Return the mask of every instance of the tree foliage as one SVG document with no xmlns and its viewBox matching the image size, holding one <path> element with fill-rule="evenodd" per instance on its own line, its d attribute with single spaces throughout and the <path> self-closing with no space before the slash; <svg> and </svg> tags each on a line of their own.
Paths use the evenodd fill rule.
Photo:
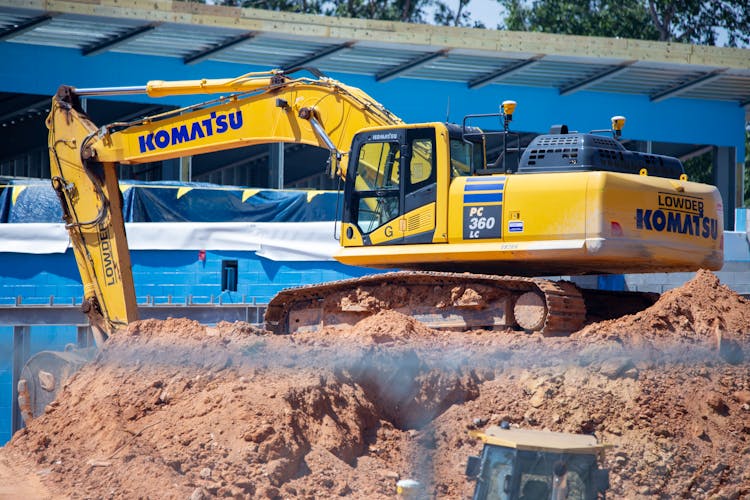
<svg viewBox="0 0 750 500">
<path fill-rule="evenodd" d="M 458 5 L 455 11 L 450 7 L 446 1 L 442 0 L 435 0 L 434 7 L 433 20 L 436 25 L 451 26 L 456 26 L 482 28 L 486 27 L 483 22 L 471 18 L 471 13 L 466 9 L 471 0 L 458 0 Z"/>
<path fill-rule="evenodd" d="M 708 1 L 686 0 L 648 0 L 648 9 L 653 25 L 659 33 L 658 41 L 674 41 L 710 45 L 718 45 L 720 34 L 723 33 L 727 36 L 726 45 L 735 47 L 750 42 L 750 11 L 746 0 L 721 1 L 717 0 Z"/>
<path fill-rule="evenodd" d="M 688 159 L 683 162 L 684 169 L 690 181 L 708 184 L 713 184 L 713 153 L 710 151 L 699 156 Z"/>
<path fill-rule="evenodd" d="M 551 33 L 683 42 L 699 44 L 716 45 L 721 41 L 730 46 L 747 45 L 750 41 L 750 11 L 747 7 L 747 0 L 702 1 L 696 0 L 595 0 L 582 1 L 562 0 L 497 0 L 506 12 L 505 22 L 499 27 L 511 30 L 547 32 Z"/>
<path fill-rule="evenodd" d="M 432 0 L 331 0 L 324 8 L 323 14 L 334 16 L 397 21 L 419 23 L 425 23 L 425 8 L 430 4 Z"/>
<path fill-rule="evenodd" d="M 269 10 L 354 18 L 385 20 L 418 23 L 426 23 L 426 9 L 438 0 L 222 0 L 221 4 L 227 6 L 254 8 Z"/>
<path fill-rule="evenodd" d="M 560 34 L 648 39 L 657 39 L 658 33 L 652 26 L 648 10 L 641 0 L 592 0 L 588 2 L 579 2 L 564 0 L 537 0 L 529 4 L 522 0 L 498 0 L 508 13 L 501 28 L 517 31 L 534 31 Z"/>
</svg>

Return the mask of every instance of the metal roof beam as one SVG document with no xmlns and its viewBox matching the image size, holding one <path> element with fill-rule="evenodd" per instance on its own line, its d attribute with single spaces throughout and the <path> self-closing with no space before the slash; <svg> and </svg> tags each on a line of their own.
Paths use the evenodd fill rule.
<svg viewBox="0 0 750 500">
<path fill-rule="evenodd" d="M 40 108 L 46 113 L 51 103 L 51 97 L 45 97 L 45 98 L 37 100 L 27 105 L 20 108 L 17 108 L 10 112 L 2 115 L 0 115 L 0 123 L 6 122 L 15 118 L 26 115 Z"/>
<path fill-rule="evenodd" d="M 18 36 L 42 26 L 52 21 L 54 16 L 53 14 L 46 14 L 41 16 L 35 17 L 10 27 L 4 30 L 0 31 L 0 41 L 9 39 Z"/>
<path fill-rule="evenodd" d="M 468 88 L 472 89 L 481 87 L 491 83 L 503 77 L 509 76 L 540 61 L 545 55 L 538 54 L 530 58 L 521 60 L 506 65 L 494 71 L 478 77 L 468 82 Z"/>
<path fill-rule="evenodd" d="M 680 161 L 683 162 L 696 157 L 701 156 L 712 151 L 714 146 L 702 146 L 698 148 L 682 155 L 679 158 Z"/>
<path fill-rule="evenodd" d="M 189 54 L 183 58 L 183 63 L 187 65 L 198 63 L 215 56 L 236 46 L 254 38 L 257 34 L 253 31 L 248 33 L 244 33 L 234 37 L 228 38 L 218 44 L 207 49 Z"/>
<path fill-rule="evenodd" d="M 726 68 L 703 74 L 689 81 L 677 85 L 652 95 L 650 97 L 651 102 L 657 102 L 676 96 L 696 87 L 704 85 L 721 77 Z"/>
<path fill-rule="evenodd" d="M 583 79 L 568 86 L 559 89 L 559 95 L 567 95 L 584 89 L 596 83 L 609 79 L 626 70 L 637 61 L 633 60 L 630 60 L 611 67 L 609 67 L 593 75 Z"/>
<path fill-rule="evenodd" d="M 110 38 L 83 48 L 81 52 L 85 56 L 92 56 L 111 50 L 144 34 L 154 29 L 158 26 L 158 23 L 150 23 L 150 24 L 139 26 Z"/>
<path fill-rule="evenodd" d="M 281 70 L 286 71 L 301 67 L 309 66 L 326 57 L 351 47 L 357 42 L 354 41 L 348 41 L 341 44 L 331 45 L 320 50 L 304 56 L 286 65 Z"/>
<path fill-rule="evenodd" d="M 176 108 L 176 106 L 150 105 L 151 106 L 146 106 L 130 113 L 123 115 L 111 120 L 113 122 L 127 122 L 144 118 L 157 113 L 160 113 L 172 110 Z"/>
<path fill-rule="evenodd" d="M 429 52 L 414 58 L 404 63 L 385 70 L 375 75 L 375 80 L 379 82 L 386 82 L 395 78 L 408 71 L 419 67 L 435 59 L 447 56 L 450 49 L 442 49 L 434 52 Z"/>
</svg>

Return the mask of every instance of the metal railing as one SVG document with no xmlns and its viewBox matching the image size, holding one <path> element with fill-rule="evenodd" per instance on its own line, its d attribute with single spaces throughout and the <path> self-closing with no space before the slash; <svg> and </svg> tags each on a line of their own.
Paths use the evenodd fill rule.
<svg viewBox="0 0 750 500">
<path fill-rule="evenodd" d="M 214 324 L 220 321 L 241 321 L 257 325 L 262 325 L 266 304 L 257 303 L 255 297 L 249 303 L 246 296 L 242 296 L 241 302 L 228 302 L 226 297 L 221 295 L 204 297 L 188 295 L 182 301 L 177 301 L 171 296 L 161 297 L 145 296 L 138 304 L 140 319 L 166 319 L 170 317 L 182 317 L 208 324 Z M 13 304 L 0 304 L 0 326 L 30 326 L 39 325 L 88 326 L 87 317 L 80 310 L 81 302 L 75 298 L 62 301 L 51 296 L 45 301 L 17 296 Z"/>
</svg>

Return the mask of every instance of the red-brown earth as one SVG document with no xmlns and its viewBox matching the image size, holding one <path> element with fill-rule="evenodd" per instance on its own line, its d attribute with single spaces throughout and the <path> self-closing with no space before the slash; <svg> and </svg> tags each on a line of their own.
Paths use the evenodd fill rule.
<svg viewBox="0 0 750 500">
<path fill-rule="evenodd" d="M 438 332 L 394 311 L 382 311 L 351 327 L 278 337 L 243 323 L 222 323 L 212 328 L 181 319 L 139 321 L 111 340 L 98 356 L 69 380 L 56 402 L 0 450 L 0 497 L 77 498 L 353 498 L 393 498 L 399 478 L 412 478 L 424 483 L 426 497 L 469 498 L 474 485 L 463 476 L 467 456 L 477 454 L 481 445 L 466 430 L 506 421 L 518 427 L 594 434 L 612 447 L 604 465 L 611 470 L 612 498 L 742 498 L 750 495 L 750 304 L 702 270 L 688 284 L 664 294 L 654 306 L 633 316 L 592 324 L 567 338 L 547 338 L 515 332 Z"/>
</svg>

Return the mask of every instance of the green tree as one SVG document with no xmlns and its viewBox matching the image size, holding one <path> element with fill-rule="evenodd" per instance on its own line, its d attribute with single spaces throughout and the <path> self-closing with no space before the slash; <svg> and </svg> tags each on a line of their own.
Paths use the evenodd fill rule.
<svg viewBox="0 0 750 500">
<path fill-rule="evenodd" d="M 650 15 L 643 0 L 593 0 L 586 2 L 578 2 L 567 0 L 536 0 L 529 5 L 522 0 L 498 0 L 508 14 L 500 28 L 518 31 L 531 31 L 561 34 L 646 39 L 657 39 L 659 34 L 652 24 Z"/>
<path fill-rule="evenodd" d="M 424 23 L 426 8 L 436 0 L 221 0 L 220 5 L 254 8 L 277 11 L 282 11 L 343 17 L 399 21 L 405 22 Z"/>
<path fill-rule="evenodd" d="M 487 27 L 480 21 L 472 21 L 470 12 L 466 8 L 471 0 L 458 0 L 458 6 L 456 12 L 451 8 L 445 0 L 438 0 L 434 4 L 435 10 L 433 14 L 433 20 L 435 25 L 483 28 Z"/>
<path fill-rule="evenodd" d="M 420 23 L 425 23 L 425 10 L 432 0 L 330 0 L 323 9 L 324 14 L 332 16 L 358 18 Z"/>
<path fill-rule="evenodd" d="M 699 156 L 691 158 L 683 162 L 684 169 L 690 181 L 708 184 L 713 184 L 713 153 L 711 151 Z"/>
<path fill-rule="evenodd" d="M 293 12 L 311 14 L 323 14 L 323 0 L 217 0 L 212 3 L 219 5 L 235 7 L 252 8 L 277 11 Z M 206 0 L 186 0 L 191 2 L 206 3 Z"/>
<path fill-rule="evenodd" d="M 613 37 L 681 42 L 712 45 L 717 45 L 724 35 L 728 46 L 747 45 L 750 41 L 750 11 L 747 7 L 747 0 L 714 0 L 710 1 L 692 0 L 590 0 L 582 2 L 567 0 L 535 0 L 530 3 L 524 0 L 497 0 L 506 12 L 505 22 L 499 28 L 522 31 L 535 31 L 564 34 Z"/>
<path fill-rule="evenodd" d="M 703 1 L 693 0 L 648 0 L 648 9 L 653 25 L 659 33 L 658 40 L 663 41 L 674 41 L 710 45 L 717 45 L 721 34 L 725 34 L 727 38 L 727 45 L 735 47 L 739 45 L 747 45 L 750 41 L 750 11 L 746 0 Z"/>
</svg>

